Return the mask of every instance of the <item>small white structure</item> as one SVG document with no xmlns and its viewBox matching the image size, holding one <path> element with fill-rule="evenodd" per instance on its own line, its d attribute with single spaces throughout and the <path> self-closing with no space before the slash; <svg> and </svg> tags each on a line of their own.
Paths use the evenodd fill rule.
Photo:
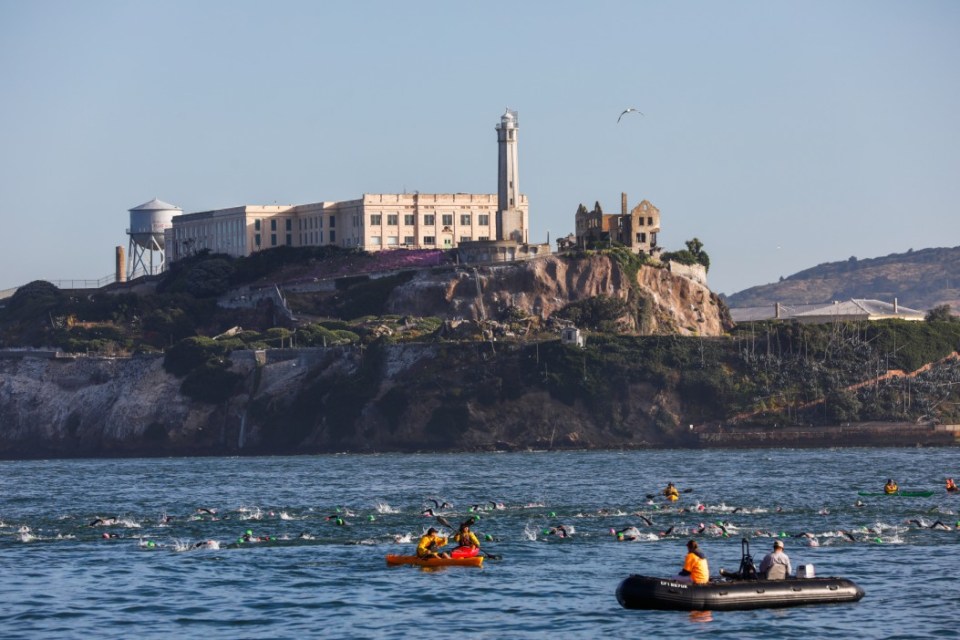
<svg viewBox="0 0 960 640">
<path fill-rule="evenodd" d="M 163 271 L 165 260 L 165 250 L 164 231 L 172 227 L 173 218 L 182 213 L 182 209 L 154 198 L 154 199 L 129 210 L 130 216 L 130 226 L 127 232 L 130 238 L 129 247 L 128 279 L 143 275 L 155 275 Z"/>
<path fill-rule="evenodd" d="M 580 348 L 585 348 L 585 337 L 579 329 L 575 327 L 566 327 L 561 330 L 561 343 L 567 345 L 574 345 Z"/>
</svg>

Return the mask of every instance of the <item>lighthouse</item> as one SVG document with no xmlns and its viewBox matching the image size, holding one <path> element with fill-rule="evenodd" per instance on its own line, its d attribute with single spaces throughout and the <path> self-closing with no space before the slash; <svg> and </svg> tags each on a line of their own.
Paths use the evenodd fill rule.
<svg viewBox="0 0 960 640">
<path fill-rule="evenodd" d="M 518 112 L 507 109 L 501 118 L 500 124 L 496 126 L 498 138 L 498 207 L 496 217 L 496 240 L 501 241 L 510 240 L 520 243 L 527 243 L 525 219 L 520 206 L 517 135 L 518 129 Z"/>
</svg>

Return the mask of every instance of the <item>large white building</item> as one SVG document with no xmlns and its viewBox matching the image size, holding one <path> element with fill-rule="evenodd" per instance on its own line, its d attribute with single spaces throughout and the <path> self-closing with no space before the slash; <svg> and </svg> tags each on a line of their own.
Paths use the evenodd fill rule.
<svg viewBox="0 0 960 640">
<path fill-rule="evenodd" d="M 498 127 L 498 194 L 451 193 L 447 194 L 364 194 L 360 199 L 295 205 L 250 205 L 178 215 L 164 234 L 168 261 L 173 261 L 205 249 L 238 257 L 281 246 L 336 246 L 376 251 L 399 248 L 420 249 L 454 249 L 465 243 L 507 241 L 526 244 L 528 235 L 528 200 L 519 191 L 517 157 L 517 113 L 507 110 Z"/>
</svg>

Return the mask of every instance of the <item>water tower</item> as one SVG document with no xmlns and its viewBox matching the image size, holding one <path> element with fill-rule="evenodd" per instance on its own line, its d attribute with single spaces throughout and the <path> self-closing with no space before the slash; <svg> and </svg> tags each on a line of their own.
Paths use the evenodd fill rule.
<svg viewBox="0 0 960 640">
<path fill-rule="evenodd" d="M 130 210 L 130 227 L 127 231 L 130 238 L 129 245 L 128 281 L 142 275 L 155 275 L 163 271 L 165 258 L 164 247 L 164 231 L 172 226 L 173 217 L 182 213 L 182 209 L 155 198 Z"/>
</svg>

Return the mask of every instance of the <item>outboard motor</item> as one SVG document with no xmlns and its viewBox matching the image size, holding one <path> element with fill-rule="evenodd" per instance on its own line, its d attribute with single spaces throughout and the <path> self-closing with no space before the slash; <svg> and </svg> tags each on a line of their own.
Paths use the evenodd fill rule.
<svg viewBox="0 0 960 640">
<path fill-rule="evenodd" d="M 743 538 L 741 543 L 742 549 L 742 557 L 739 570 L 740 579 L 747 580 L 758 580 L 758 575 L 757 570 L 754 564 L 752 556 L 750 554 L 749 541 L 747 538 Z"/>
</svg>

